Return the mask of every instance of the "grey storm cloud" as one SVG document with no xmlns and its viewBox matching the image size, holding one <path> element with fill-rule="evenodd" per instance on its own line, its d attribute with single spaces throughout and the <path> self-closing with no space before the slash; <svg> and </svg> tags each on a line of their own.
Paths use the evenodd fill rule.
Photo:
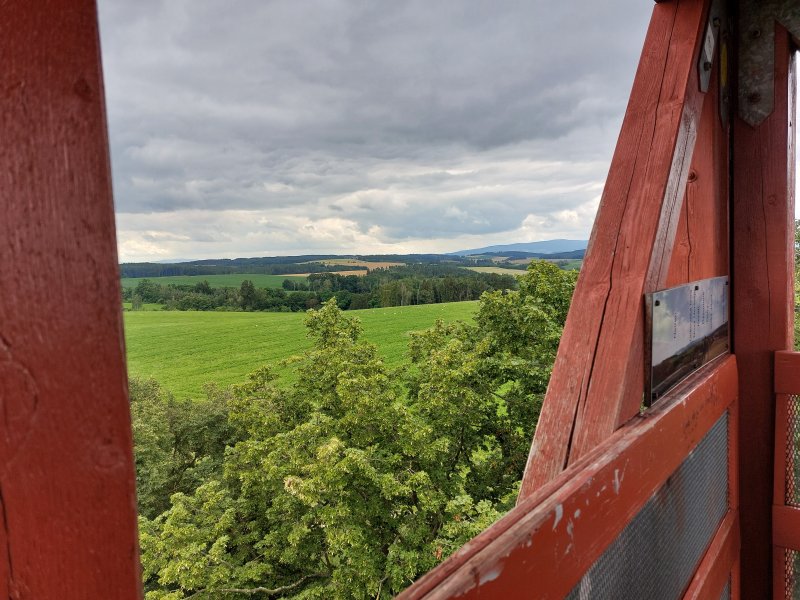
<svg viewBox="0 0 800 600">
<path fill-rule="evenodd" d="M 487 0 L 370 2 L 351 0 L 266 1 L 172 0 L 99 0 L 99 4 L 120 253 L 124 261 L 177 256 L 229 256 L 327 251 L 351 252 L 451 250 L 470 241 L 522 241 L 566 236 L 587 237 L 628 95 L 651 7 L 642 1 L 578 2 Z"/>
</svg>

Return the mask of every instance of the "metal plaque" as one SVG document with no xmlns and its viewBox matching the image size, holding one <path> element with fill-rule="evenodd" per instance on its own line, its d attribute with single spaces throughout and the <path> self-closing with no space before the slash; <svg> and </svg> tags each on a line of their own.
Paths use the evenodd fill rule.
<svg viewBox="0 0 800 600">
<path fill-rule="evenodd" d="M 651 403 L 684 378 L 714 358 L 728 352 L 729 347 L 728 312 L 728 300 L 729 286 L 727 277 L 719 277 L 699 281 L 646 295 L 647 329 L 649 336 L 647 370 L 649 381 L 647 398 Z"/>
</svg>

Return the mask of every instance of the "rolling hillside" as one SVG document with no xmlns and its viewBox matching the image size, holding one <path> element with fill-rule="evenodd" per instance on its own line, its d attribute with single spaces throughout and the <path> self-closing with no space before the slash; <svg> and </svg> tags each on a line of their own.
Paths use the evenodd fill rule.
<svg viewBox="0 0 800 600">
<path fill-rule="evenodd" d="M 139 311 L 124 313 L 128 367 L 130 376 L 153 377 L 179 398 L 200 397 L 204 382 L 215 382 L 222 385 L 244 382 L 247 374 L 267 363 L 274 363 L 302 352 L 311 346 L 303 325 L 304 313 Z M 366 339 L 377 344 L 389 365 L 398 365 L 405 361 L 409 332 L 429 328 L 438 319 L 449 321 L 471 319 L 477 307 L 477 302 L 412 306 L 354 311 L 347 314 L 357 316 L 363 321 Z M 283 367 L 280 372 L 286 374 L 291 370 Z"/>
</svg>

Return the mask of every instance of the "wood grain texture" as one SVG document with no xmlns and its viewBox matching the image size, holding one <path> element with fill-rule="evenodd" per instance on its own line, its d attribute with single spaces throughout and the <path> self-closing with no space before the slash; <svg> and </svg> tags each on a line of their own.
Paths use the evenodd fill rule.
<svg viewBox="0 0 800 600">
<path fill-rule="evenodd" d="M 794 209 L 793 186 L 794 152 L 793 145 L 794 99 L 794 75 L 793 52 L 789 36 L 783 28 L 776 26 L 775 109 L 767 120 L 753 128 L 736 116 L 734 120 L 732 236 L 732 301 L 733 347 L 739 361 L 741 398 L 740 411 L 740 501 L 742 518 L 742 597 L 747 598 L 767 598 L 772 594 L 771 518 L 775 412 L 773 390 L 773 352 L 791 349 L 793 340 L 793 273 Z"/>
<path fill-rule="evenodd" d="M 694 281 L 729 274 L 729 196 L 728 185 L 729 137 L 728 128 L 719 118 L 719 73 L 715 69 L 705 98 L 698 128 L 698 135 L 692 159 L 668 274 L 665 284 L 667 288 Z"/>
<path fill-rule="evenodd" d="M 700 371 L 667 395 L 662 404 L 644 417 L 639 417 L 616 432 L 589 455 L 591 459 L 571 467 L 562 475 L 563 479 L 548 495 L 525 500 L 486 532 L 482 544 L 454 555 L 399 596 L 401 600 L 458 598 L 562 598 L 569 592 L 593 563 L 652 495 L 675 470 L 725 411 L 734 406 L 738 395 L 736 358 L 728 356 Z"/>
<path fill-rule="evenodd" d="M 2 430 L 0 437 L 0 596 L 33 599 L 107 598 L 132 599 L 141 596 L 136 525 L 135 487 L 120 304 L 120 294 L 96 11 L 93 0 L 10 0 L 0 3 L 0 34 L 4 40 L 0 73 L 0 215 L 0 394 Z"/>
<path fill-rule="evenodd" d="M 664 286 L 667 276 L 703 100 L 696 79 L 696 58 L 709 2 L 701 0 L 681 0 L 657 5 L 653 13 L 626 114 L 564 333 L 530 454 L 519 498 L 523 499 L 591 449 L 639 411 L 644 386 L 643 345 L 643 294 Z"/>
</svg>

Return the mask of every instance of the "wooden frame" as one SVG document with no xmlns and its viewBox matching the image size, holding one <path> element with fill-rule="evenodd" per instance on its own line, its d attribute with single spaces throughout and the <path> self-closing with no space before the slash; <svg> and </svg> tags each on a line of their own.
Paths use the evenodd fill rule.
<svg viewBox="0 0 800 600">
<path fill-rule="evenodd" d="M 3 67 L 0 73 L 3 107 L 0 113 L 0 245 L 4 257 L 0 264 L 0 476 L 0 588 L 6 598 L 97 598 L 134 599 L 142 596 L 138 553 L 135 488 L 114 219 L 96 9 L 94 0 L 9 0 L 0 4 L 3 37 Z"/>
<path fill-rule="evenodd" d="M 728 356 L 706 367 L 667 396 L 657 408 L 624 427 L 541 491 L 525 500 L 507 515 L 398 597 L 404 600 L 452 598 L 532 598 L 531 582 L 536 582 L 535 598 L 560 598 L 566 595 L 651 496 L 675 470 L 725 411 L 731 410 L 730 432 L 735 436 L 736 414 L 735 409 L 738 392 L 736 358 Z M 731 500 L 728 514 L 718 530 L 689 588 L 694 597 L 719 596 L 738 554 L 736 478 L 729 479 Z M 735 472 L 735 453 L 729 456 L 729 472 Z"/>
<path fill-rule="evenodd" d="M 528 461 L 520 495 L 522 500 L 592 449 L 639 412 L 644 385 L 644 294 L 664 287 L 669 275 L 672 253 L 705 95 L 698 89 L 697 59 L 705 32 L 710 0 L 680 0 L 655 6 L 627 111 L 572 304 L 580 309 L 570 311 L 552 375 Z"/>
<path fill-rule="evenodd" d="M 746 123 L 737 115 L 733 123 L 732 284 L 732 342 L 739 363 L 741 399 L 740 414 L 743 425 L 740 431 L 741 514 L 742 544 L 742 594 L 745 598 L 768 598 L 777 573 L 773 572 L 772 545 L 772 502 L 775 437 L 776 416 L 773 383 L 773 359 L 775 351 L 789 350 L 793 344 L 794 298 L 794 135 L 793 126 L 795 115 L 794 82 L 794 48 L 790 35 L 782 26 L 775 24 L 774 110 L 767 119 L 754 127 Z"/>
<path fill-rule="evenodd" d="M 790 414 L 789 405 L 792 401 L 791 396 L 800 395 L 800 353 L 785 351 L 775 352 L 775 366 L 774 375 L 776 398 L 775 417 L 774 480 L 771 530 L 773 547 L 772 574 L 774 598 L 786 598 L 792 590 L 786 590 L 786 569 L 792 569 L 785 564 L 785 550 L 800 551 L 800 507 L 791 503 L 794 490 L 800 483 L 794 480 L 794 462 L 796 453 L 790 448 Z"/>
</svg>

